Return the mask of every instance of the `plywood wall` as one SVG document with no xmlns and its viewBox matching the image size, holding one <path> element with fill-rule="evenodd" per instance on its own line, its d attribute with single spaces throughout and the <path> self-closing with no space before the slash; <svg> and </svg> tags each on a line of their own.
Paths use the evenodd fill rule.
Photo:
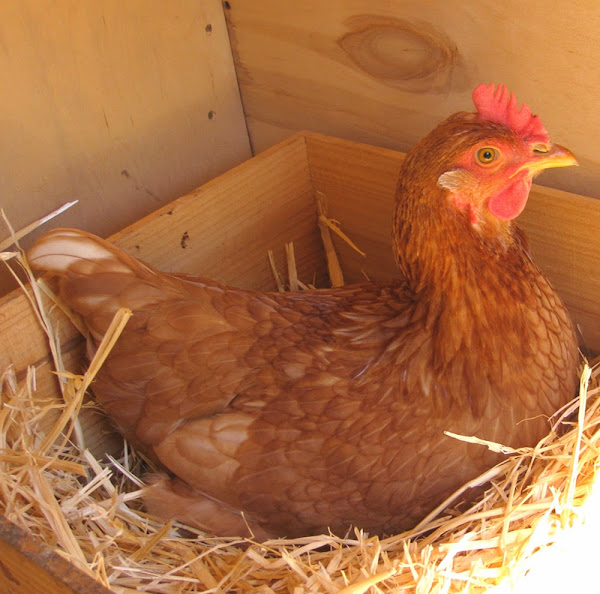
<svg viewBox="0 0 600 594">
<path fill-rule="evenodd" d="M 597 146 L 600 133 L 600 3 L 595 0 L 581 0 L 570 2 L 523 2 L 519 0 L 463 0 L 457 3 L 444 0 L 308 0 L 301 3 L 278 0 L 254 0 L 247 2 L 232 0 L 226 13 L 247 121 L 254 150 L 262 150 L 298 129 L 309 129 L 390 148 L 407 150 L 441 119 L 458 110 L 472 110 L 471 89 L 480 82 L 502 82 L 508 85 L 541 116 L 553 139 L 575 151 L 582 167 L 576 169 L 548 172 L 539 180 L 542 184 L 600 198 L 600 158 Z"/>
<path fill-rule="evenodd" d="M 248 158 L 250 150 L 221 2 L 217 0 L 171 0 L 164 2 L 141 0 L 2 0 L 0 6 L 0 203 L 16 228 L 22 226 L 68 201 L 79 198 L 80 204 L 60 218 L 58 225 L 83 227 L 105 237 Z M 7 290 L 7 277 L 1 277 L 0 290 Z"/>
<path fill-rule="evenodd" d="M 80 205 L 60 218 L 59 224 L 81 226 L 105 237 L 249 157 L 251 144 L 256 153 L 301 129 L 309 129 L 389 148 L 407 150 L 439 120 L 458 109 L 471 109 L 470 90 L 481 81 L 504 81 L 541 116 L 554 139 L 575 151 L 582 167 L 546 172 L 539 181 L 543 184 L 600 198 L 600 160 L 595 144 L 600 135 L 600 3 L 591 0 L 557 3 L 481 0 L 450 2 L 442 0 L 307 0 L 301 3 L 284 0 L 171 0 L 164 2 L 141 0 L 5 0 L 0 3 L 0 204 L 18 228 L 69 200 L 80 199 Z M 0 294 L 8 287 L 0 271 Z"/>
</svg>

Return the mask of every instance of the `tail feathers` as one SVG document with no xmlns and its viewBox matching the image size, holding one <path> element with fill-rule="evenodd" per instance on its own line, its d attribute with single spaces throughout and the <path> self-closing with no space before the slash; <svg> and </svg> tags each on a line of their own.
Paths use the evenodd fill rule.
<svg viewBox="0 0 600 594">
<path fill-rule="evenodd" d="M 130 274 L 143 277 L 154 273 L 151 269 L 106 241 L 86 232 L 74 229 L 59 228 L 44 234 L 29 251 L 28 260 L 33 269 L 40 271 L 45 271 L 53 275 L 64 276 L 70 273 L 85 275 L 101 272 L 121 273 Z"/>
<path fill-rule="evenodd" d="M 29 251 L 28 260 L 32 268 L 59 277 L 58 289 L 63 305 L 80 315 L 91 334 L 97 340 L 101 340 L 119 307 L 126 307 L 134 311 L 140 311 L 164 300 L 170 286 L 169 281 L 162 275 L 104 240 L 85 232 L 72 229 L 55 229 L 42 236 Z"/>
</svg>

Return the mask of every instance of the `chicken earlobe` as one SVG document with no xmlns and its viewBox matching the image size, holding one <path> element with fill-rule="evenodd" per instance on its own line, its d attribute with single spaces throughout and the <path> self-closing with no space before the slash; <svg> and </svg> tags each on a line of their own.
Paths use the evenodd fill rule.
<svg viewBox="0 0 600 594">
<path fill-rule="evenodd" d="M 487 207 L 492 215 L 502 221 L 510 221 L 517 217 L 525 208 L 532 185 L 532 178 L 521 175 L 501 190 L 490 196 L 487 202 Z M 442 174 L 438 179 L 439 186 L 450 191 L 452 203 L 459 209 L 467 211 L 472 225 L 481 222 L 481 205 L 476 204 L 469 192 L 472 188 L 476 187 L 476 181 L 469 171 L 460 168 L 448 171 Z"/>
<path fill-rule="evenodd" d="M 473 176 L 467 170 L 460 168 L 456 168 L 445 172 L 439 176 L 437 184 L 441 187 L 447 189 L 454 194 L 460 193 L 461 189 L 467 187 L 471 187 L 474 183 Z"/>
</svg>

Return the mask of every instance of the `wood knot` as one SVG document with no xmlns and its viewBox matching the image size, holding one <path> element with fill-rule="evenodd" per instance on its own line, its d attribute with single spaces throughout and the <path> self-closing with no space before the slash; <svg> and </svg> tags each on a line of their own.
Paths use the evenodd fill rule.
<svg viewBox="0 0 600 594">
<path fill-rule="evenodd" d="M 358 15 L 348 19 L 345 24 L 352 30 L 338 39 L 338 44 L 356 65 L 363 71 L 386 85 L 408 91 L 444 91 L 448 89 L 454 69 L 460 64 L 460 58 L 457 46 L 447 35 L 426 21 L 391 18 L 374 15 Z"/>
<path fill-rule="evenodd" d="M 180 241 L 180 245 L 182 249 L 186 249 L 187 248 L 190 237 L 188 231 L 185 231 L 181 237 Z"/>
</svg>

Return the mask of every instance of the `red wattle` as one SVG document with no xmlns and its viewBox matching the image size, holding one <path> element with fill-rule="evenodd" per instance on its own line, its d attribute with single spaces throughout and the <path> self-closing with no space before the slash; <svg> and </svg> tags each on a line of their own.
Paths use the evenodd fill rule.
<svg viewBox="0 0 600 594">
<path fill-rule="evenodd" d="M 489 199 L 488 204 L 488 209 L 493 215 L 502 220 L 511 220 L 517 217 L 524 209 L 528 198 L 532 183 L 532 179 L 522 178 L 516 180 L 514 183 Z"/>
</svg>

